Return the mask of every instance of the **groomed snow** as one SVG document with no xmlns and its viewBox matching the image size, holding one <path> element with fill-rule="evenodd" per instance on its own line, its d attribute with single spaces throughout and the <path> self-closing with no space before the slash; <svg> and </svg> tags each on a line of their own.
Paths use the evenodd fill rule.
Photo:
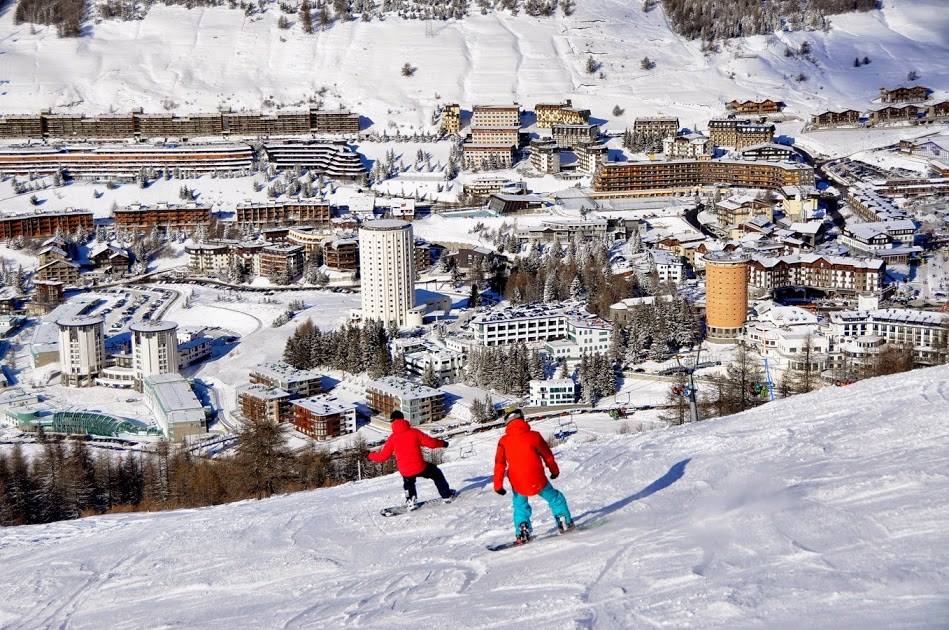
<svg viewBox="0 0 949 630">
<path fill-rule="evenodd" d="M 215 628 L 254 627 L 535 627 L 938 627 L 949 613 L 949 540 L 947 536 L 949 429 L 944 421 L 949 394 L 949 367 L 940 367 L 791 398 L 740 415 L 667 430 L 592 439 L 582 434 L 555 450 L 564 472 L 556 484 L 564 491 L 579 522 L 606 521 L 599 528 L 494 554 L 483 545 L 511 537 L 509 501 L 490 492 L 491 449 L 479 449 L 473 458 L 445 464 L 446 475 L 463 494 L 454 506 L 431 505 L 402 518 L 382 519 L 377 510 L 398 500 L 402 486 L 395 476 L 305 493 L 206 509 L 154 514 L 128 514 L 4 530 L 0 542 L 0 625 L 7 627 L 137 628 L 163 626 Z M 536 505 L 535 530 L 544 533 L 552 527 L 546 507 Z M 422 498 L 430 498 L 434 489 L 422 480 Z"/>
<path fill-rule="evenodd" d="M 701 125 L 733 98 L 771 98 L 785 101 L 792 118 L 831 108 L 870 107 L 880 87 L 903 84 L 910 69 L 944 97 L 949 80 L 946 56 L 949 51 L 949 18 L 941 0 L 886 0 L 881 11 L 833 16 L 829 32 L 780 33 L 728 41 L 719 54 L 703 55 L 700 41 L 687 41 L 670 31 L 661 8 L 643 14 L 640 3 L 590 0 L 580 3 L 571 17 L 537 18 L 503 12 L 482 16 L 473 4 L 468 19 L 439 22 L 405 21 L 390 15 L 383 21 L 338 23 L 327 31 L 306 36 L 297 24 L 287 31 L 276 27 L 280 12 L 273 4 L 263 16 L 247 18 L 241 10 L 153 5 L 143 21 L 89 23 L 86 37 L 57 39 L 53 28 L 14 24 L 12 9 L 0 16 L 0 112 L 33 112 L 46 107 L 90 113 L 122 112 L 141 107 L 150 112 L 214 111 L 218 109 L 302 108 L 324 86 L 324 106 L 344 105 L 369 118 L 377 130 L 429 126 L 436 103 L 519 102 L 530 108 L 537 102 L 572 98 L 576 106 L 590 108 L 606 128 L 623 130 L 638 115 L 672 114 L 686 126 Z M 804 40 L 811 42 L 811 59 L 784 56 L 786 46 L 796 50 Z M 584 71 L 588 55 L 601 64 L 602 76 Z M 406 61 L 418 68 L 412 77 L 402 77 L 399 70 Z M 855 57 L 869 57 L 872 64 L 855 69 L 851 64 Z M 639 68 L 644 55 L 657 62 L 654 71 Z M 802 83 L 791 79 L 802 72 L 810 78 Z M 613 117 L 614 104 L 626 112 Z"/>
</svg>

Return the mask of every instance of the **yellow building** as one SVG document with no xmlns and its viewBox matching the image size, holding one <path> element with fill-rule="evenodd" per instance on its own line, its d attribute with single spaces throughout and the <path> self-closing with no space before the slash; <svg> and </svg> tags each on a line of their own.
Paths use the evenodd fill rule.
<svg viewBox="0 0 949 630">
<path fill-rule="evenodd" d="M 456 103 L 451 103 L 444 106 L 441 112 L 441 129 L 443 133 L 451 135 L 452 134 L 456 135 L 460 134 L 461 126 L 461 112 L 460 105 Z"/>
</svg>

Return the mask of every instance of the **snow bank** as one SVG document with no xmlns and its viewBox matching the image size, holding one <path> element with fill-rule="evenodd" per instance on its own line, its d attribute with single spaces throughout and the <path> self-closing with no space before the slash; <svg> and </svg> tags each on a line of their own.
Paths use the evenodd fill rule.
<svg viewBox="0 0 949 630">
<path fill-rule="evenodd" d="M 4 530 L 0 539 L 0 626 L 133 628 L 168 625 L 209 628 L 268 627 L 540 627 L 821 627 L 936 626 L 945 618 L 949 601 L 947 527 L 949 433 L 944 416 L 949 400 L 949 367 L 939 367 L 779 401 L 738 416 L 663 431 L 570 442 L 556 450 L 564 472 L 556 484 L 564 491 L 579 522 L 606 521 L 599 528 L 505 552 L 489 553 L 483 545 L 512 536 L 508 500 L 495 496 L 490 487 L 492 448 L 479 448 L 473 458 L 445 464 L 446 475 L 463 494 L 453 506 L 431 505 L 405 517 L 382 519 L 377 510 L 398 500 L 402 488 L 396 476 L 334 488 L 208 509 L 152 514 L 131 514 Z M 535 529 L 544 533 L 552 527 L 546 507 L 536 506 Z M 422 498 L 432 497 L 432 486 L 422 481 Z"/>
</svg>

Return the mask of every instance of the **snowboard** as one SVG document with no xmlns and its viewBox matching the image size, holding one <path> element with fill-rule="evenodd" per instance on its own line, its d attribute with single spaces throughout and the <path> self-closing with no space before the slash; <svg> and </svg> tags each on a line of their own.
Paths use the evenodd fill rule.
<svg viewBox="0 0 949 630">
<path fill-rule="evenodd" d="M 394 506 L 386 507 L 380 510 L 380 514 L 384 517 L 391 517 L 405 514 L 411 511 L 416 511 L 430 501 L 418 501 L 414 510 L 409 510 L 408 507 L 403 504 Z"/>
<path fill-rule="evenodd" d="M 576 524 L 574 529 L 565 533 L 557 531 L 551 533 L 538 535 L 532 538 L 530 542 L 518 545 L 516 541 L 508 541 L 500 543 L 493 543 L 485 546 L 490 551 L 499 551 L 516 547 L 526 547 L 538 542 L 563 536 L 571 536 L 583 531 L 599 527 L 607 522 L 607 518 L 601 518 L 592 521 Z"/>
<path fill-rule="evenodd" d="M 426 505 L 431 504 L 437 504 L 442 503 L 442 498 L 436 498 L 417 502 L 415 510 L 410 510 L 403 504 L 387 507 L 380 510 L 380 514 L 384 517 L 392 517 L 416 511 Z M 456 502 L 460 498 L 460 493 L 456 493 L 452 503 Z"/>
</svg>

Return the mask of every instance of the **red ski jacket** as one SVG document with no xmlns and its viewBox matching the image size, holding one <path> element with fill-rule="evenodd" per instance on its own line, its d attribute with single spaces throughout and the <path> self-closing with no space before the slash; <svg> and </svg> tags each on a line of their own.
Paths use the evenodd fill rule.
<svg viewBox="0 0 949 630">
<path fill-rule="evenodd" d="M 508 424 L 504 434 L 499 440 L 496 454 L 493 481 L 495 491 L 503 488 L 505 471 L 514 491 L 525 496 L 533 496 L 539 493 L 548 483 L 544 468 L 545 463 L 552 475 L 559 475 L 559 468 L 551 451 L 541 434 L 530 429 L 529 423 L 519 417 Z"/>
<path fill-rule="evenodd" d="M 392 421 L 392 433 L 380 451 L 368 453 L 368 458 L 375 462 L 384 462 L 395 454 L 398 471 L 405 477 L 416 476 L 424 470 L 427 464 L 422 454 L 421 447 L 433 448 L 443 448 L 448 444 L 444 441 L 434 438 L 419 430 L 411 427 L 410 423 L 402 418 Z"/>
</svg>

